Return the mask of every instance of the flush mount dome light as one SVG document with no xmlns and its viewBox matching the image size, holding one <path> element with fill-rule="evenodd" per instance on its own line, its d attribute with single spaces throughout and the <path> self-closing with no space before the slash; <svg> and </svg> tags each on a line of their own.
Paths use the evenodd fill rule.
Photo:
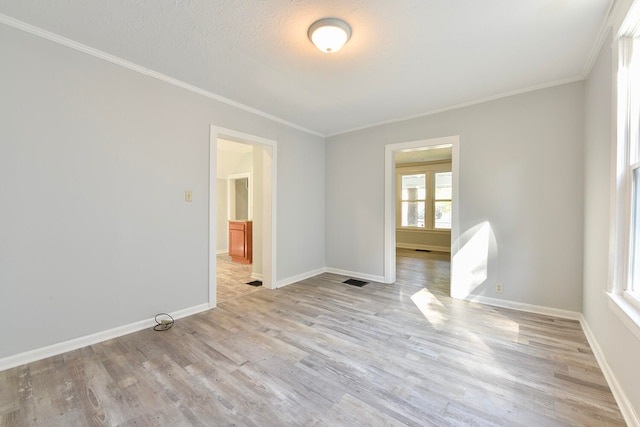
<svg viewBox="0 0 640 427">
<path fill-rule="evenodd" d="M 337 51 L 348 41 L 351 36 L 351 28 L 347 22 L 337 18 L 324 18 L 315 22 L 309 27 L 308 34 L 309 38 L 320 51 L 327 53 L 333 53 Z"/>
</svg>

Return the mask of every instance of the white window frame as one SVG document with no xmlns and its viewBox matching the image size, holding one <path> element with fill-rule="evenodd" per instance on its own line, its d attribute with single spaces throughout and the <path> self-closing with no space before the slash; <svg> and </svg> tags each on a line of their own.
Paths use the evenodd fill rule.
<svg viewBox="0 0 640 427">
<path fill-rule="evenodd" d="M 431 188 L 432 192 L 432 210 L 433 214 L 431 220 L 432 218 L 432 224 L 433 230 L 442 231 L 450 231 L 452 227 L 446 228 L 436 227 L 436 218 L 435 216 L 436 210 L 435 206 L 437 202 L 449 202 L 452 208 L 452 198 L 446 199 L 438 199 L 436 196 L 436 187 L 435 189 L 436 181 L 436 174 L 444 173 L 448 173 L 452 175 L 452 171 L 432 171 L 431 176 L 432 174 L 432 184 Z"/>
<path fill-rule="evenodd" d="M 608 291 L 611 308 L 635 335 L 640 339 L 640 292 L 632 290 L 632 274 L 633 238 L 632 240 L 634 207 L 633 188 L 633 171 L 640 168 L 640 115 L 640 60 L 640 1 L 635 1 L 623 22 L 617 35 L 618 40 L 614 45 L 614 51 L 617 58 L 616 81 L 615 125 L 613 177 L 613 190 L 611 225 L 612 230 L 610 268 Z"/>
<path fill-rule="evenodd" d="M 442 233 L 451 233 L 451 228 L 435 228 L 435 173 L 452 172 L 452 163 L 448 161 L 439 161 L 420 164 L 406 165 L 396 165 L 396 229 L 405 231 L 409 230 Z M 402 202 L 406 202 L 402 197 L 402 176 L 413 175 L 420 175 L 425 174 L 425 184 L 426 192 L 424 201 L 425 203 L 425 227 L 407 226 L 402 226 L 402 219 L 401 210 Z M 442 201 L 451 201 L 453 206 L 453 201 L 449 199 L 442 199 Z M 422 199 L 417 199 L 414 201 L 422 201 Z"/>
<path fill-rule="evenodd" d="M 398 177 L 397 181 L 399 186 L 397 193 L 399 196 L 397 202 L 397 215 L 398 227 L 402 229 L 429 230 L 428 220 L 431 216 L 429 212 L 429 194 L 430 178 L 428 173 L 422 170 L 421 171 L 398 173 Z M 415 203 L 424 202 L 425 207 L 424 218 L 424 227 L 416 226 L 402 226 L 402 203 Z M 412 176 L 415 175 L 424 175 L 425 179 L 425 198 L 403 199 L 402 182 L 404 176 Z"/>
</svg>

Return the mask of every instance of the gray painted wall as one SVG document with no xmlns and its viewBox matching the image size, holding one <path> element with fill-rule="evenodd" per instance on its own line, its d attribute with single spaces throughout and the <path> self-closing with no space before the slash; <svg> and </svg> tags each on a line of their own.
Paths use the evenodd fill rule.
<svg viewBox="0 0 640 427">
<path fill-rule="evenodd" d="M 470 239 L 469 231 L 487 221 L 494 237 L 489 253 L 487 277 L 473 293 L 524 303 L 580 312 L 582 302 L 583 122 L 583 83 L 578 82 L 515 96 L 430 116 L 389 124 L 328 138 L 327 145 L 326 255 L 328 267 L 377 276 L 383 276 L 384 164 L 384 146 L 391 144 L 460 134 L 460 248 Z M 504 283 L 504 293 L 500 295 L 494 292 L 496 282 Z"/>
<path fill-rule="evenodd" d="M 210 123 L 278 141 L 277 176 L 277 278 L 281 280 L 324 267 L 324 140 L 320 138 L 190 92 L 0 24 L 0 56 L 2 60 L 0 87 L 0 198 L 3 202 L 0 218 L 0 314 L 12 326 L 0 329 L 0 358 L 151 318 L 158 312 L 172 312 L 208 302 L 208 237 L 209 145 Z M 184 202 L 185 189 L 193 189 L 193 203 Z M 306 207 L 304 216 L 300 214 L 300 206 Z"/>
<path fill-rule="evenodd" d="M 611 46 L 612 41 L 610 36 L 605 43 L 586 83 L 585 110 L 585 149 L 584 162 L 585 166 L 584 253 L 584 299 L 582 311 L 592 332 L 597 340 L 611 369 L 635 410 L 636 414 L 640 414 L 640 374 L 637 368 L 638 358 L 640 354 L 640 342 L 620 320 L 608 306 L 608 298 L 604 292 L 608 287 L 609 233 L 612 161 L 611 142 L 613 125 L 612 120 L 612 85 L 614 77 Z"/>
</svg>

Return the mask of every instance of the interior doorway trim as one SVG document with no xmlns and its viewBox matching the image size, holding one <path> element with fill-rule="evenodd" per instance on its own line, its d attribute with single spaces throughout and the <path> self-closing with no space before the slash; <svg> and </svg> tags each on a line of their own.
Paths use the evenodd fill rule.
<svg viewBox="0 0 640 427">
<path fill-rule="evenodd" d="M 241 143 L 260 145 L 263 149 L 263 201 L 262 205 L 263 229 L 262 255 L 263 279 L 263 286 L 273 290 L 276 286 L 276 243 L 277 238 L 276 229 L 277 175 L 276 177 L 277 141 L 234 130 L 211 125 L 210 129 L 209 204 L 209 307 L 213 308 L 217 305 L 216 290 L 216 206 L 217 202 L 216 195 L 217 163 L 217 139 L 221 138 Z"/>
<path fill-rule="evenodd" d="M 452 150 L 452 214 L 451 249 L 452 265 L 455 254 L 458 250 L 459 218 L 459 136 L 444 137 L 407 142 L 389 144 L 385 146 L 385 179 L 384 254 L 384 282 L 390 284 L 396 282 L 396 200 L 395 153 L 401 151 L 408 151 L 432 148 L 451 144 Z M 451 276 L 451 286 L 453 295 L 454 281 Z"/>
</svg>

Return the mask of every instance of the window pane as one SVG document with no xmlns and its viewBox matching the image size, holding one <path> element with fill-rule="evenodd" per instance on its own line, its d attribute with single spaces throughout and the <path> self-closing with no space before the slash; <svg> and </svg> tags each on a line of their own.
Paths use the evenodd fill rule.
<svg viewBox="0 0 640 427">
<path fill-rule="evenodd" d="M 402 200 L 425 200 L 426 196 L 426 174 L 417 174 L 415 175 L 406 175 L 402 176 Z"/>
<path fill-rule="evenodd" d="M 631 258 L 631 278 L 628 291 L 640 292 L 640 264 L 640 169 L 637 168 L 633 170 L 632 195 L 632 224 L 631 245 L 632 249 Z"/>
<path fill-rule="evenodd" d="M 424 227 L 425 225 L 424 221 L 425 213 L 425 202 L 402 202 L 402 220 L 401 225 L 405 227 L 407 226 L 412 227 Z"/>
<path fill-rule="evenodd" d="M 446 229 L 451 229 L 451 201 L 435 201 L 435 228 Z"/>
<path fill-rule="evenodd" d="M 435 173 L 435 200 L 452 200 L 452 172 L 444 172 L 442 173 Z"/>
</svg>

